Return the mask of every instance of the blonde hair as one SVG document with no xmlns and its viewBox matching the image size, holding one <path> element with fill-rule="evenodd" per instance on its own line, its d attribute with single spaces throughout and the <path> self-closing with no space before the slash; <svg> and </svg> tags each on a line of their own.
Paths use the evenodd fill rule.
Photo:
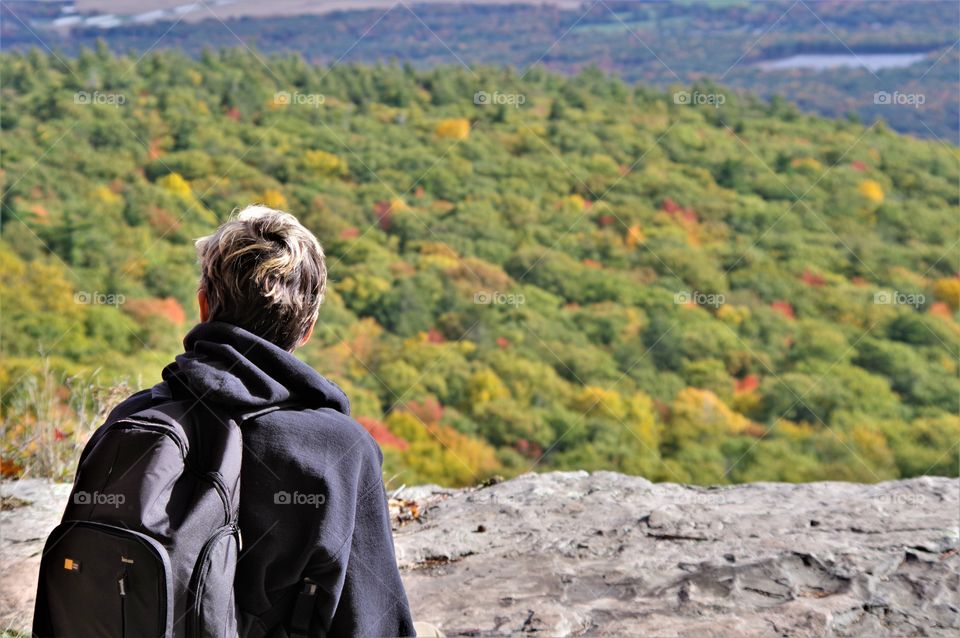
<svg viewBox="0 0 960 638">
<path fill-rule="evenodd" d="M 289 351 L 298 346 L 306 336 L 316 321 L 326 288 L 327 275 L 323 250 L 316 237 L 291 214 L 263 206 L 255 205 L 242 209 L 210 235 L 197 240 L 195 244 L 201 269 L 200 288 L 206 295 L 210 320 L 222 321 L 239 326 Z"/>
</svg>

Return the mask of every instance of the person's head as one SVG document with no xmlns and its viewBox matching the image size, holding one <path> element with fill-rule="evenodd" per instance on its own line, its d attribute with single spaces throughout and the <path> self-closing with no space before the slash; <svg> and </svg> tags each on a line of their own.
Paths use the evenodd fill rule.
<svg viewBox="0 0 960 638">
<path fill-rule="evenodd" d="M 311 335 L 326 288 L 326 268 L 323 250 L 316 237 L 290 214 L 263 206 L 249 206 L 220 226 L 212 235 L 198 239 L 196 245 L 201 271 L 198 299 L 202 321 L 221 321 L 241 327 L 289 351 L 305 343 Z"/>
</svg>

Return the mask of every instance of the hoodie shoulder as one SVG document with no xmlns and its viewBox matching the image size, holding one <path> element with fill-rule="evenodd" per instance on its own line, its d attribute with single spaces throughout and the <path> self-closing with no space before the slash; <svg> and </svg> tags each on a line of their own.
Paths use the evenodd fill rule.
<svg viewBox="0 0 960 638">
<path fill-rule="evenodd" d="M 377 443 L 364 427 L 351 417 L 333 408 L 311 408 L 307 409 L 284 409 L 271 413 L 260 419 L 260 428 L 268 428 L 273 431 L 272 439 L 289 450 L 290 454 L 305 464 L 318 468 L 327 468 L 334 464 L 342 468 L 356 464 L 370 466 L 379 477 L 382 460 L 382 453 Z"/>
</svg>

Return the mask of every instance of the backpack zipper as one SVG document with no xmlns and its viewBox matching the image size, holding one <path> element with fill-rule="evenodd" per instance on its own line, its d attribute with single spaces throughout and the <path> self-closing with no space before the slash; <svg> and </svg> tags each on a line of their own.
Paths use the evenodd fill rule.
<svg viewBox="0 0 960 638">
<path fill-rule="evenodd" d="M 216 542 L 228 534 L 238 536 L 239 528 L 236 523 L 230 523 L 220 529 L 204 543 L 195 565 L 194 578 L 195 582 L 188 587 L 193 597 L 187 632 L 188 637 L 199 636 L 202 611 L 202 590 L 207 576 L 206 561 Z"/>
<path fill-rule="evenodd" d="M 120 601 L 121 623 L 121 636 L 125 638 L 127 634 L 126 625 L 126 603 L 125 603 L 127 594 L 126 591 L 126 570 L 124 569 L 119 575 L 118 582 L 118 586 Z"/>
<path fill-rule="evenodd" d="M 62 522 L 58 528 L 67 525 L 74 527 L 88 527 L 108 534 L 125 538 L 132 536 L 140 539 L 144 547 L 149 549 L 162 566 L 162 573 L 165 578 L 170 578 L 172 574 L 168 556 L 164 547 L 159 542 L 147 535 L 137 531 L 118 527 L 109 524 L 92 521 L 83 521 L 71 520 Z M 118 578 L 118 590 L 121 600 L 121 607 L 124 613 L 123 619 L 125 623 L 125 599 L 127 595 L 126 586 L 126 569 L 123 569 L 122 578 Z M 159 635 L 165 636 L 167 628 L 165 617 L 169 610 L 166 598 L 162 598 L 163 603 L 160 615 Z M 170 591 L 166 587 L 163 591 Z"/>
<path fill-rule="evenodd" d="M 215 490 L 218 494 L 223 504 L 225 513 L 224 524 L 229 524 L 232 518 L 231 505 L 228 498 L 226 486 L 220 476 L 214 473 L 204 473 L 187 463 L 188 455 L 188 448 L 180 436 L 176 434 L 170 426 L 139 419 L 126 418 L 117 421 L 110 427 L 114 428 L 135 427 L 159 433 L 171 439 L 177 446 L 186 467 L 196 475 L 211 482 Z"/>
<path fill-rule="evenodd" d="M 174 441 L 178 448 L 183 459 L 186 460 L 187 454 L 186 444 L 169 426 L 138 419 L 127 418 L 116 421 L 111 427 L 114 428 L 122 428 L 131 425 L 162 434 Z"/>
</svg>

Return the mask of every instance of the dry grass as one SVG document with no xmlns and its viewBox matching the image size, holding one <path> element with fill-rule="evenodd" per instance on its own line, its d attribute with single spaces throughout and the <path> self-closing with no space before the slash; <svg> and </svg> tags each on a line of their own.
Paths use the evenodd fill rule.
<svg viewBox="0 0 960 638">
<path fill-rule="evenodd" d="M 68 481 L 74 473 L 79 455 L 93 431 L 101 425 L 110 409 L 131 392 L 127 384 L 114 385 L 107 387 L 97 384 L 95 380 L 68 376 L 57 377 L 46 361 L 41 371 L 20 381 L 4 402 L 0 416 L 0 431 L 2 435 L 2 447 L 0 451 L 0 473 L 4 477 L 46 477 Z"/>
</svg>

